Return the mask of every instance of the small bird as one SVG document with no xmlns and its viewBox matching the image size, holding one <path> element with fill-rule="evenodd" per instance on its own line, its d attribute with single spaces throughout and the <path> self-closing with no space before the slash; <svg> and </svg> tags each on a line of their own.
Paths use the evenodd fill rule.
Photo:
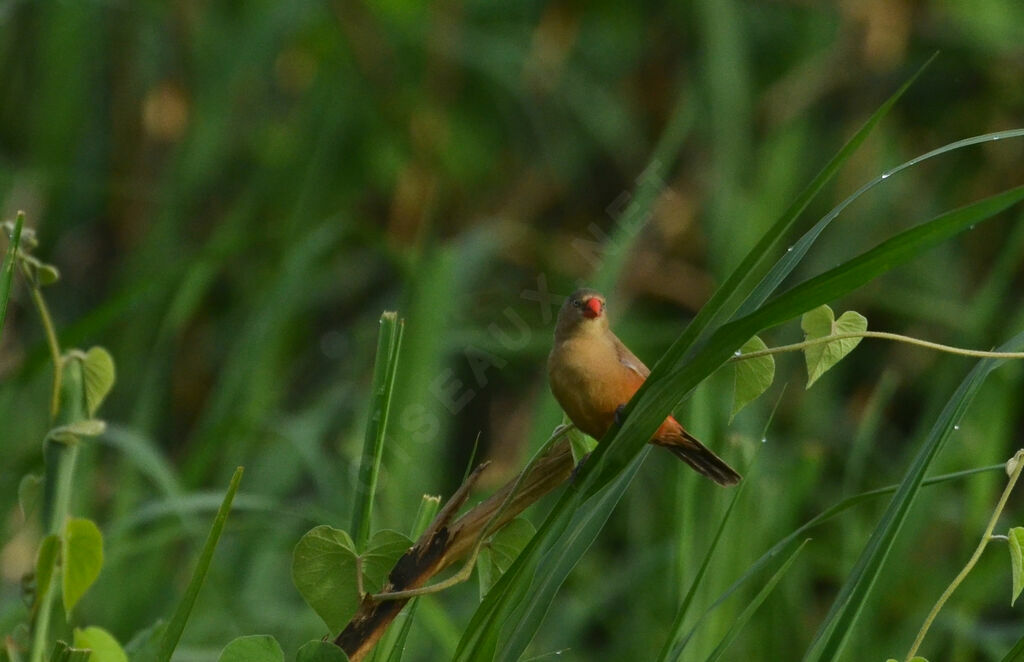
<svg viewBox="0 0 1024 662">
<path fill-rule="evenodd" d="M 559 312 L 554 337 L 554 345 L 548 359 L 549 382 L 554 396 L 573 423 L 582 431 L 598 440 L 603 436 L 650 373 L 646 365 L 633 354 L 610 329 L 605 310 L 605 298 L 595 290 L 579 289 L 568 297 Z M 742 477 L 726 463 L 685 430 L 675 418 L 669 416 L 652 437 L 651 442 L 670 451 L 698 472 L 723 486 L 736 485 Z"/>
</svg>

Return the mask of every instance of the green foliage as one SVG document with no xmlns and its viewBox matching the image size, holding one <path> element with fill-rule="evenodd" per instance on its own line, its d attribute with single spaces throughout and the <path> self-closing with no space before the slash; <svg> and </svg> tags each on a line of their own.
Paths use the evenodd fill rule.
<svg viewBox="0 0 1024 662">
<path fill-rule="evenodd" d="M 488 540 L 484 544 L 479 553 L 476 564 L 478 573 L 481 601 L 501 575 L 512 563 L 534 534 L 536 529 L 529 521 L 523 518 L 516 518 L 503 527 Z"/>
<path fill-rule="evenodd" d="M 109 632 L 99 627 L 92 626 L 84 628 L 75 628 L 73 647 L 92 650 L 90 662 L 128 662 L 128 657 L 116 639 Z"/>
<path fill-rule="evenodd" d="M 926 471 L 941 447 L 953 431 L 989 373 L 999 365 L 998 361 L 987 359 L 980 362 L 963 381 L 947 402 L 918 451 L 899 488 L 872 534 L 825 619 L 821 624 L 804 658 L 805 662 L 832 660 L 839 655 L 849 638 L 900 529 L 921 486 Z M 1013 351 L 1024 344 L 1024 334 L 1020 334 L 1000 347 L 1000 351 Z"/>
<path fill-rule="evenodd" d="M 62 568 L 62 595 L 64 608 L 69 618 L 71 611 L 97 578 L 103 565 L 103 539 L 98 527 L 90 520 L 82 518 L 72 518 L 67 522 L 62 540 L 61 554 Z"/>
<path fill-rule="evenodd" d="M 0 265 L 0 333 L 3 330 L 8 301 L 12 286 L 14 268 L 24 222 L 24 214 L 19 212 L 13 225 L 9 228 L 8 237 L 8 246 Z"/>
<path fill-rule="evenodd" d="M 720 659 L 739 632 L 749 621 L 754 613 L 762 604 L 788 570 L 809 540 L 804 540 L 788 557 L 771 577 L 754 598 L 744 609 L 734 621 L 729 630 L 709 657 L 707 662 L 715 662 Z"/>
<path fill-rule="evenodd" d="M 854 333 L 862 333 L 867 330 L 867 319 L 862 315 L 854 311 L 845 311 L 837 321 L 831 308 L 827 305 L 823 305 L 804 314 L 801 320 L 801 328 L 805 333 L 805 340 L 815 340 L 839 334 Z M 810 345 L 804 349 L 808 374 L 807 389 L 811 386 L 817 379 L 841 360 L 859 344 L 861 338 L 844 338 L 832 342 Z"/>
<path fill-rule="evenodd" d="M 733 397 L 733 402 L 730 416 L 730 420 L 747 405 L 766 391 L 773 382 L 775 373 L 775 362 L 771 354 L 735 362 Z M 768 348 L 761 338 L 755 335 L 737 350 L 740 355 L 764 350 Z"/>
<path fill-rule="evenodd" d="M 105 431 L 106 427 L 104 421 L 93 419 L 80 420 L 53 428 L 47 435 L 47 440 L 51 440 L 66 445 L 72 445 L 78 442 L 80 437 L 92 437 L 100 435 Z"/>
<path fill-rule="evenodd" d="M 90 417 L 94 415 L 112 388 L 115 382 L 115 367 L 113 359 L 107 350 L 102 347 L 93 347 L 86 352 L 83 362 L 83 369 L 87 410 Z"/>
<path fill-rule="evenodd" d="M 296 657 L 295 662 L 347 662 L 349 658 L 340 648 L 332 643 L 317 640 L 308 642 L 299 648 Z"/>
<path fill-rule="evenodd" d="M 397 532 L 389 530 L 379 531 L 369 540 L 365 551 L 360 555 L 347 532 L 327 525 L 320 525 L 310 530 L 300 540 L 293 551 L 292 572 L 293 582 L 305 601 L 317 613 L 332 632 L 337 633 L 356 612 L 363 593 L 378 592 L 396 561 L 412 544 L 409 538 Z M 357 568 L 361 568 L 362 576 L 357 578 Z"/>
<path fill-rule="evenodd" d="M 404 323 L 395 312 L 384 312 L 381 317 L 371 393 L 373 394 L 371 408 L 367 422 L 362 455 L 353 509 L 352 530 L 358 547 L 366 546 L 372 527 L 373 500 L 376 492 L 394 389 Z"/>
<path fill-rule="evenodd" d="M 700 352 L 685 361 L 686 333 L 675 341 L 627 407 L 624 424 L 610 430 L 523 553 L 484 600 L 463 636 L 456 659 L 515 658 L 525 650 L 561 583 L 599 531 L 638 466 L 639 450 L 682 395 L 687 393 L 720 366 L 742 343 L 759 331 L 781 323 L 847 293 L 970 226 L 987 219 L 1024 198 L 1023 186 L 941 215 L 893 237 L 860 256 L 796 286 L 746 316 L 725 325 L 715 331 Z"/>
<path fill-rule="evenodd" d="M 1012 586 L 1011 607 L 1015 602 L 1024 588 L 1024 527 L 1012 527 L 1008 533 L 1008 543 L 1011 565 Z"/>
<path fill-rule="evenodd" d="M 597 441 L 574 426 L 572 426 L 566 433 L 570 441 L 573 458 L 575 463 L 581 463 L 597 446 Z M 563 419 L 563 425 L 572 425 L 567 422 Z"/>
<path fill-rule="evenodd" d="M 160 633 L 160 640 L 153 659 L 157 662 L 169 662 L 193 609 L 199 593 L 210 567 L 216 548 L 230 512 L 231 506 L 241 481 L 244 469 L 238 466 L 234 473 L 219 509 L 215 517 L 185 592 L 166 627 Z M 142 662 L 148 662 L 147 658 L 142 658 Z M 143 646 L 142 651 L 148 650 Z"/>
<path fill-rule="evenodd" d="M 173 613 L 231 473 L 244 457 L 250 493 L 240 493 L 174 656 L 210 659 L 236 634 L 272 632 L 289 656 L 324 627 L 289 584 L 288 552 L 311 526 L 341 523 L 358 543 L 383 527 L 417 534 L 431 517 L 419 495 L 452 493 L 475 438 L 490 465 L 469 507 L 519 470 L 561 418 L 542 373 L 553 323 L 546 299 L 585 284 L 606 291 L 614 330 L 650 365 L 684 331 L 660 378 L 691 368 L 724 324 L 752 315 L 780 291 L 856 255 L 923 218 L 1019 182 L 1019 129 L 971 137 L 912 158 L 937 136 L 970 136 L 1019 116 L 1019 0 L 991 0 L 964 8 L 928 3 L 869 22 L 856 2 L 803 8 L 726 0 L 721 3 L 517 5 L 336 4 L 199 3 L 185 13 L 146 3 L 117 12 L 95 3 L 17 3 L 6 13 L 0 76 L 9 103 L 0 108 L 0 209 L 29 211 L 17 255 L 0 264 L 0 498 L 7 518 L 0 606 L 5 661 L 46 662 L 56 639 L 89 624 L 136 635 L 128 657 L 151 660 L 163 629 L 139 630 Z M 889 499 L 873 489 L 900 478 L 922 442 L 908 431 L 925 430 L 967 367 L 965 360 L 874 341 L 856 354 L 857 370 L 834 370 L 811 390 L 779 389 L 777 422 L 761 445 L 769 399 L 754 399 L 730 423 L 732 374 L 670 384 L 674 416 L 745 475 L 742 491 L 718 491 L 656 449 L 601 517 L 566 524 L 566 537 L 543 551 L 536 624 L 522 659 L 655 659 L 662 644 L 686 642 L 685 659 L 705 660 L 807 531 L 790 538 L 810 513 L 833 514 L 722 656 L 738 659 L 792 659 L 823 616 L 821 587 L 843 583 Z M 957 471 L 999 462 L 1017 442 L 1022 374 L 1010 368 L 992 376 L 927 474 L 956 476 L 918 495 L 865 603 L 840 659 L 883 660 L 906 645 L 909 632 L 963 562 L 966 540 L 989 511 L 999 477 Z M 963 347 L 987 348 L 1021 330 L 1024 224 L 1017 210 L 912 259 L 856 294 L 819 302 L 854 308 L 884 327 Z M 935 639 L 950 662 L 1021 657 L 1001 590 L 1011 582 L 1005 564 L 985 564 L 964 585 Z M 451 660 L 479 599 L 474 586 L 411 600 L 368 660 Z M 66 624 L 53 573 L 50 610 L 42 610 L 35 567 L 43 540 L 59 558 L 59 535 L 69 517 L 91 518 L 104 533 L 104 570 Z M 381 310 L 401 310 L 406 323 L 382 453 L 364 451 L 377 406 L 374 373 Z M 83 388 L 59 390 L 63 364 L 74 387 L 84 350 L 100 343 L 117 359 L 117 386 L 100 406 Z M 582 467 L 566 491 L 598 472 L 576 505 L 591 506 L 634 449 L 621 444 L 614 463 Z M 934 49 L 938 33 L 945 50 L 899 102 L 901 89 L 857 132 L 865 116 Z M 776 332 L 738 330 L 716 371 L 755 333 L 771 344 L 795 341 L 798 311 Z M 31 474 L 44 473 L 39 448 L 48 430 L 71 425 L 46 442 L 46 481 L 33 515 Z M 803 358 L 776 361 L 777 381 L 801 380 Z M 929 541 L 928 573 L 912 573 L 914 541 Z M 524 514 L 539 530 L 561 491 Z M 880 377 L 894 388 L 866 407 Z M 103 418 L 107 429 L 97 437 L 77 434 L 88 427 Z M 553 593 L 554 567 L 567 569 L 562 591 Z M 1016 497 L 1006 507 L 1009 522 L 1021 519 Z M 45 293 L 48 322 L 33 315 Z M 627 431 L 640 444 L 645 422 Z"/>
<path fill-rule="evenodd" d="M 284 653 L 279 643 L 271 635 L 249 635 L 239 637 L 233 640 L 223 649 L 218 658 L 218 662 L 284 662 Z"/>
<path fill-rule="evenodd" d="M 55 534 L 50 534 L 43 539 L 38 550 L 35 565 L 36 600 L 33 601 L 33 612 L 37 610 L 40 604 L 39 597 L 47 594 L 50 590 L 56 569 L 61 550 L 61 538 Z"/>
<path fill-rule="evenodd" d="M 726 510 L 719 520 L 716 531 L 709 544 L 700 565 L 695 573 L 690 585 L 677 610 L 670 632 L 662 648 L 658 658 L 658 662 L 666 662 L 680 655 L 685 642 L 682 638 L 685 621 L 698 589 L 705 577 L 727 524 L 741 496 L 749 482 L 743 481 L 734 492 Z"/>
<path fill-rule="evenodd" d="M 293 552 L 292 573 L 293 582 L 305 601 L 320 617 L 332 633 L 338 632 L 356 611 L 360 598 L 356 578 L 356 566 L 357 552 L 348 532 L 325 525 L 320 525 L 310 530 L 299 540 Z"/>
</svg>

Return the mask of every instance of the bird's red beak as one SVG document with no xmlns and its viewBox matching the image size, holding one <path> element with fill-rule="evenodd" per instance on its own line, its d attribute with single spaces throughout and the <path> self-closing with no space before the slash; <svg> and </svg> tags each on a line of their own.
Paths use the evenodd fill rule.
<svg viewBox="0 0 1024 662">
<path fill-rule="evenodd" d="M 594 297 L 587 300 L 584 305 L 583 312 L 584 316 L 591 319 L 599 317 L 602 311 L 602 303 L 598 298 Z"/>
</svg>

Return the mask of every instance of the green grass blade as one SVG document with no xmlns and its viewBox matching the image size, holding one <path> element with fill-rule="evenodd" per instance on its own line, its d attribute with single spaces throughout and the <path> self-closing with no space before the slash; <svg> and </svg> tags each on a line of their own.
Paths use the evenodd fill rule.
<svg viewBox="0 0 1024 662">
<path fill-rule="evenodd" d="M 545 572 L 538 572 L 542 560 L 571 544 L 582 553 L 593 539 L 580 542 L 585 536 L 580 526 L 571 526 L 573 517 L 598 508 L 610 508 L 605 501 L 584 502 L 623 477 L 623 473 L 670 410 L 699 383 L 720 367 L 745 340 L 763 329 L 783 323 L 815 307 L 847 293 L 970 226 L 983 221 L 1024 198 L 1024 187 L 1019 187 L 940 216 L 896 236 L 851 261 L 796 286 L 748 316 L 729 323 L 717 330 L 699 353 L 678 367 L 672 350 L 681 351 L 677 339 L 626 408 L 623 425 L 612 427 L 528 546 L 484 600 L 465 633 L 455 659 L 487 659 L 497 648 L 500 630 L 505 629 L 523 647 L 529 640 L 520 626 L 538 624 L 550 605 L 549 592 L 536 590 L 538 585 L 558 587 L 571 569 L 572 563 L 547 564 Z M 522 653 L 503 639 L 502 660 Z"/>
<path fill-rule="evenodd" d="M 671 628 L 670 633 L 659 655 L 658 662 L 665 662 L 669 660 L 676 643 L 680 640 L 686 616 L 696 594 L 697 589 L 703 580 L 715 551 L 727 524 L 740 496 L 744 493 L 748 480 L 744 480 L 734 492 L 725 512 L 721 518 L 715 534 L 710 543 L 702 561 L 678 609 Z"/>
<path fill-rule="evenodd" d="M 862 186 L 835 207 L 793 244 L 758 284 L 749 297 L 737 310 L 737 316 L 747 314 L 763 303 L 800 262 L 823 231 L 851 204 L 872 188 L 890 179 L 895 174 L 932 158 L 966 147 L 999 140 L 1024 136 L 1024 128 L 980 135 L 951 143 L 925 153 L 883 173 Z"/>
<path fill-rule="evenodd" d="M 771 259 L 800 214 L 857 150 L 871 132 L 933 60 L 934 55 L 874 112 L 868 120 L 824 167 L 781 215 L 702 308 L 677 342 L 684 351 L 689 349 L 708 328 L 713 328 L 727 319 L 736 311 L 758 280 L 768 272 Z"/>
<path fill-rule="evenodd" d="M 12 285 L 14 268 L 24 220 L 24 212 L 18 212 L 8 247 L 0 267 L 0 333 L 3 328 L 5 319 L 7 304 Z"/>
<path fill-rule="evenodd" d="M 790 567 L 809 540 L 805 539 L 792 553 L 758 593 L 753 600 L 749 603 L 735 620 L 719 644 L 708 658 L 706 662 L 715 662 L 721 658 L 727 648 L 733 641 L 755 612 L 765 600 Z"/>
<path fill-rule="evenodd" d="M 523 615 L 499 641 L 499 654 L 496 659 L 505 662 L 516 662 L 529 644 L 547 612 L 547 609 L 564 580 L 595 539 L 628 486 L 632 481 L 646 456 L 646 451 L 637 457 L 625 471 L 575 513 L 567 529 L 567 534 L 546 552 L 538 568 L 537 576 L 531 587 L 526 605 L 530 608 L 521 611 Z"/>
<path fill-rule="evenodd" d="M 415 599 L 411 603 L 398 618 L 404 618 L 393 642 L 385 649 L 390 651 L 386 658 L 379 658 L 390 662 L 401 662 L 405 652 L 407 639 L 412 626 L 414 617 L 419 604 L 419 600 Z"/>
<path fill-rule="evenodd" d="M 1011 650 L 1003 657 L 1001 662 L 1020 662 L 1020 660 L 1024 660 L 1024 637 L 1021 637 Z"/>
<path fill-rule="evenodd" d="M 717 598 L 698 618 L 695 624 L 676 646 L 675 651 L 681 651 L 697 631 L 706 618 L 740 588 L 755 576 L 797 539 L 815 527 L 866 501 L 895 492 L 899 486 L 894 484 L 845 498 L 814 517 L 780 540 L 746 569 L 744 573 Z M 922 482 L 922 486 L 930 486 L 986 472 L 1003 471 L 1005 465 L 1000 464 L 945 474 L 926 479 Z"/>
<path fill-rule="evenodd" d="M 399 353 L 404 324 L 393 311 L 386 311 L 381 315 L 373 378 L 371 407 L 368 418 L 354 504 L 351 531 L 357 549 L 364 549 L 371 533 L 373 504 L 383 452 L 386 431 L 397 369 Z"/>
<path fill-rule="evenodd" d="M 949 400 L 931 429 L 895 494 L 816 634 L 803 659 L 807 662 L 818 662 L 835 659 L 844 647 L 919 490 L 926 470 L 960 420 L 989 373 L 1003 362 L 987 359 L 978 363 L 963 381 Z M 999 347 L 1000 351 L 1018 351 L 1024 343 L 1024 332 Z"/>
<path fill-rule="evenodd" d="M 234 473 L 220 508 L 216 516 L 185 593 L 176 609 L 161 638 L 156 657 L 157 662 L 169 662 L 188 620 L 209 569 L 216 548 L 230 511 L 232 502 L 239 486 L 243 473 L 243 467 L 238 467 Z"/>
</svg>

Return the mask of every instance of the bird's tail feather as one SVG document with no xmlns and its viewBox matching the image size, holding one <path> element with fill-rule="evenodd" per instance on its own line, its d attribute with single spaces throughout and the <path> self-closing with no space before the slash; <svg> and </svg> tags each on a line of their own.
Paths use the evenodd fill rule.
<svg viewBox="0 0 1024 662">
<path fill-rule="evenodd" d="M 742 477 L 724 461 L 685 430 L 678 433 L 656 438 L 654 443 L 665 448 L 685 462 L 698 472 L 722 486 L 731 486 L 739 483 Z"/>
</svg>

